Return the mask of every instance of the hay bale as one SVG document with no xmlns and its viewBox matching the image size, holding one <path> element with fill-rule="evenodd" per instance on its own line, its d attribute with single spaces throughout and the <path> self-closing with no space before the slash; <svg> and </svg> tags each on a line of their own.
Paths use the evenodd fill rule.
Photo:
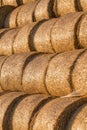
<svg viewBox="0 0 87 130">
<path fill-rule="evenodd" d="M 6 33 L 4 34 L 0 40 L 0 55 L 9 55 L 13 54 L 13 45 L 15 37 L 17 34 L 19 30 L 20 29 L 13 29 L 11 30 L 10 30 Z"/>
<path fill-rule="evenodd" d="M 76 51 L 65 52 L 60 54 L 56 54 L 55 58 L 54 56 L 53 58 L 50 62 L 48 68 L 46 76 L 46 84 L 48 92 L 52 95 L 57 96 L 63 96 L 68 94 L 72 92 L 73 91 L 73 87 L 72 87 L 70 75 L 71 75 L 71 67 L 73 64 L 73 63 L 76 59 L 78 55 L 82 52 L 84 51 L 82 50 L 74 50 Z M 81 85 L 80 83 L 79 85 Z"/>
<path fill-rule="evenodd" d="M 43 93 L 47 94 L 48 92 L 45 85 L 45 80 L 46 72 L 48 65 L 48 64 L 50 60 L 53 55 L 51 54 L 44 54 L 38 53 L 38 54 L 34 56 L 31 60 L 32 61 L 28 63 L 23 73 L 23 77 L 22 81 L 23 89 L 24 91 L 30 93 L 30 94 L 35 93 Z"/>
<path fill-rule="evenodd" d="M 5 126 L 5 130 L 8 125 L 4 124 L 5 117 L 9 115 L 6 115 L 7 113 L 8 108 L 11 103 L 17 98 L 19 97 L 20 99 L 20 96 L 24 95 L 24 93 L 18 92 L 9 92 L 11 93 L 6 93 L 1 96 L 0 97 L 0 130 L 3 130 Z"/>
<path fill-rule="evenodd" d="M 5 20 L 4 28 L 5 27 L 14 28 L 18 26 L 17 23 L 17 17 L 19 12 L 22 7 L 23 6 L 19 6 L 19 7 L 13 10 L 12 12 L 8 14 Z"/>
<path fill-rule="evenodd" d="M 54 25 L 52 30 L 51 37 L 52 45 L 54 49 L 56 52 L 62 51 L 75 50 L 73 49 L 78 48 L 77 39 L 76 33 L 77 29 L 78 22 L 79 22 L 81 17 L 83 14 L 82 12 L 78 12 L 76 13 L 71 13 L 64 16 L 57 20 L 56 24 Z"/>
<path fill-rule="evenodd" d="M 72 81 L 74 90 L 78 90 L 81 89 L 83 92 L 84 88 L 86 91 L 87 87 L 87 62 L 86 57 L 87 59 L 87 50 L 84 50 L 79 56 L 75 62 L 72 73 Z"/>
<path fill-rule="evenodd" d="M 87 14 L 85 14 L 82 18 L 80 22 L 78 28 L 78 30 L 77 34 L 80 48 L 87 48 Z"/>
<path fill-rule="evenodd" d="M 44 106 L 42 108 L 36 115 L 36 117 L 34 117 L 33 122 L 32 121 L 33 127 L 32 125 L 31 130 L 66 130 L 66 127 L 72 114 L 73 113 L 82 105 L 87 101 L 87 98 L 59 98 L 55 99 L 49 102 Z"/>
<path fill-rule="evenodd" d="M 51 19 L 53 20 L 49 20 L 44 22 L 40 24 L 41 25 L 36 28 L 38 29 L 33 28 L 33 29 L 30 36 L 30 41 L 32 46 L 31 45 L 32 50 L 35 50 L 41 52 L 54 52 L 53 48 L 52 47 L 50 36 L 51 32 L 53 26 L 56 21 L 56 19 Z M 32 47 L 33 45 L 35 47 Z"/>
<path fill-rule="evenodd" d="M 79 108 L 74 114 L 69 122 L 67 130 L 79 130 L 79 128 L 82 130 L 86 130 L 87 128 L 87 104 L 85 104 Z"/>
<path fill-rule="evenodd" d="M 35 21 L 39 21 L 43 19 L 47 19 L 55 17 L 55 15 L 53 11 L 54 4 L 54 0 L 40 0 L 37 5 L 35 9 L 34 15 L 35 17 Z"/>
<path fill-rule="evenodd" d="M 61 16 L 68 13 L 75 12 L 79 9 L 78 8 L 76 5 L 76 1 L 74 0 L 57 0 L 57 16 Z"/>
<path fill-rule="evenodd" d="M 3 90 L 3 89 L 1 85 L 1 70 L 4 63 L 7 58 L 6 56 L 0 56 L 0 94 Z"/>
<path fill-rule="evenodd" d="M 87 12 L 87 0 L 79 0 L 80 6 L 82 11 L 83 11 Z"/>
<path fill-rule="evenodd" d="M 29 37 L 30 33 L 33 28 L 37 23 L 31 23 L 33 24 L 28 24 L 21 28 L 20 29 L 20 30 L 17 35 L 14 41 L 13 47 L 14 53 L 19 53 L 26 52 L 30 52 L 30 44 L 29 40 L 30 42 Z"/>
<path fill-rule="evenodd" d="M 20 102 L 16 108 L 14 114 L 13 112 L 14 115 L 13 116 L 12 127 L 13 125 L 13 130 L 20 130 L 18 129 L 23 130 L 28 130 L 29 126 L 29 123 L 31 119 L 32 115 L 32 114 L 36 114 L 34 112 L 40 104 L 44 102 L 44 101 L 48 99 L 48 96 L 43 95 L 39 94 L 35 95 L 32 95 L 27 97 Z"/>
<path fill-rule="evenodd" d="M 4 27 L 4 24 L 6 16 L 15 8 L 12 6 L 6 5 L 8 6 L 4 6 L 0 7 L 0 28 Z"/>
<path fill-rule="evenodd" d="M 34 22 L 33 21 L 33 13 L 36 6 L 38 2 L 37 0 L 36 2 L 32 2 L 28 4 L 24 5 L 23 6 L 18 14 L 17 19 L 17 25 L 20 27 L 28 23 Z"/>
<path fill-rule="evenodd" d="M 19 1 L 20 0 L 2 0 L 2 5 L 6 5 L 17 6 Z"/>
<path fill-rule="evenodd" d="M 23 91 L 22 84 L 22 80 L 23 70 L 24 68 L 27 64 L 29 60 L 29 58 L 31 58 L 33 54 L 34 53 L 27 54 L 29 53 L 25 53 L 23 54 L 19 54 L 13 55 L 8 57 L 6 61 L 5 60 L 3 67 L 2 65 L 1 76 L 1 84 L 4 90 L 11 90 L 9 91 L 19 90 Z"/>
</svg>

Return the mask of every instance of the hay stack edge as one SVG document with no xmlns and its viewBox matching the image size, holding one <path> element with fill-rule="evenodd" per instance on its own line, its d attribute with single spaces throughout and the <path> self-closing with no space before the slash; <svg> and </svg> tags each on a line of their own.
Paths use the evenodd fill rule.
<svg viewBox="0 0 87 130">
<path fill-rule="evenodd" d="M 87 130 L 87 0 L 0 0 L 0 130 Z"/>
</svg>

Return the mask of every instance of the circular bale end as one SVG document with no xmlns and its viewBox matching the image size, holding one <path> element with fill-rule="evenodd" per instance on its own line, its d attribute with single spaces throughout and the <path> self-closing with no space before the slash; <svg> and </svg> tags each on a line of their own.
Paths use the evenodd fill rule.
<svg viewBox="0 0 87 130">
<path fill-rule="evenodd" d="M 47 19 L 55 17 L 54 10 L 53 12 L 54 4 L 54 0 L 40 0 L 37 5 L 34 12 L 35 20 L 35 21 L 39 21 L 43 19 Z"/>
<path fill-rule="evenodd" d="M 28 130 L 29 126 L 29 122 L 32 120 L 32 116 L 36 114 L 37 110 L 38 112 L 39 110 L 40 105 L 42 105 L 42 103 L 46 102 L 46 101 L 49 97 L 44 95 L 38 94 L 36 95 L 31 95 L 23 99 L 18 105 L 15 110 L 13 114 L 13 121 L 12 122 L 13 130 L 20 130 L 18 129 L 24 130 Z"/>
<path fill-rule="evenodd" d="M 78 7 L 76 5 L 76 1 L 74 0 L 57 0 L 57 14 L 58 16 L 62 16 L 68 13 L 75 12 L 77 11 Z"/>
<path fill-rule="evenodd" d="M 61 17 L 61 18 L 57 20 L 57 21 L 53 27 L 52 31 L 51 36 L 52 45 L 54 49 L 56 52 L 65 51 L 73 50 L 77 48 L 78 48 L 77 39 L 77 35 L 76 35 L 78 23 L 79 23 L 80 19 L 83 14 L 82 12 L 79 12 L 75 13 L 71 13 Z"/>
<path fill-rule="evenodd" d="M 18 26 L 17 23 L 17 16 L 19 12 L 22 7 L 23 6 L 19 6 L 19 7 L 14 9 L 11 13 L 8 14 L 5 20 L 4 27 L 14 28 Z"/>
<path fill-rule="evenodd" d="M 30 33 L 32 29 L 36 24 L 37 23 L 30 23 L 32 24 L 28 24 L 21 28 L 20 29 L 20 30 L 17 35 L 14 41 L 13 47 L 14 53 L 21 53 L 26 52 L 30 52 L 30 44 L 29 40 L 30 42 L 29 37 Z"/>
<path fill-rule="evenodd" d="M 15 99 L 17 98 L 21 99 L 19 98 L 22 98 L 19 96 L 24 96 L 25 94 L 24 93 L 16 92 L 10 92 L 2 94 L 2 96 L 0 96 L 0 113 L 1 111 L 0 116 L 0 128 L 1 130 L 6 129 L 7 129 L 8 126 L 12 124 L 8 124 L 8 121 L 5 119 L 9 117 L 8 112 L 9 111 L 10 111 L 11 114 L 10 108 L 11 109 L 12 106 L 10 106 L 11 102 L 13 104 Z M 7 109 L 9 108 L 9 110 Z M 19 99 L 17 99 L 17 100 L 18 100 Z M 16 104 L 16 103 L 15 102 L 15 104 Z M 14 108 L 13 107 L 13 109 L 14 109 Z M 11 118 L 12 118 L 12 117 L 11 116 Z"/>
<path fill-rule="evenodd" d="M 81 106 L 74 114 L 70 120 L 68 125 L 67 130 L 78 130 L 80 128 L 82 130 L 86 130 L 87 128 L 87 104 L 85 104 Z"/>
<path fill-rule="evenodd" d="M 23 70 L 29 59 L 29 55 L 30 57 L 33 53 L 26 53 L 22 54 L 18 54 L 9 56 L 5 62 L 4 63 L 2 67 L 1 74 L 1 84 L 4 90 L 8 90 L 12 91 L 16 90 L 20 91 L 19 90 L 23 91 L 22 84 L 22 80 Z"/>
<path fill-rule="evenodd" d="M 87 29 L 86 31 L 87 25 L 87 14 L 84 14 L 83 17 L 82 17 L 78 27 L 78 30 L 77 34 L 80 48 L 87 48 Z"/>
<path fill-rule="evenodd" d="M 51 54 L 45 54 L 37 53 L 37 54 L 33 56 L 31 60 L 27 65 L 23 73 L 23 76 L 22 83 L 24 91 L 31 94 L 34 93 L 44 93 L 48 94 L 48 92 L 45 85 L 45 80 L 46 72 L 49 62 L 49 61 L 53 55 Z"/>
<path fill-rule="evenodd" d="M 52 58 L 49 64 L 46 76 L 46 83 L 47 89 L 50 94 L 54 96 L 64 96 L 72 92 L 73 91 L 72 80 L 71 82 L 72 67 L 77 57 L 83 50 L 77 50 L 73 51 L 67 52 L 57 54 Z"/>
<path fill-rule="evenodd" d="M 48 52 L 53 53 L 54 51 L 52 47 L 50 33 L 51 35 L 51 31 L 53 26 L 56 21 L 56 19 L 52 19 L 52 20 L 45 21 L 41 21 L 43 22 L 36 25 L 38 26 L 35 26 L 31 32 L 30 36 L 31 48 L 33 50 L 35 50 L 39 52 Z"/>
<path fill-rule="evenodd" d="M 8 31 L 1 37 L 0 42 L 0 55 L 9 55 L 13 54 L 13 45 L 15 37 L 17 34 L 19 30 L 20 29 L 13 29 Z"/>
<path fill-rule="evenodd" d="M 87 98 L 57 98 L 53 100 L 44 105 L 37 114 L 36 117 L 35 119 L 34 117 L 33 125 L 31 130 L 59 130 L 57 129 L 61 130 L 65 130 L 70 119 L 72 115 L 72 113 L 73 113 L 82 105 L 87 101 Z"/>
<path fill-rule="evenodd" d="M 20 27 L 26 24 L 34 22 L 33 21 L 33 14 L 35 7 L 37 3 L 38 2 L 31 2 L 28 4 L 23 5 L 18 14 L 17 19 L 17 23 L 18 27 Z"/>
<path fill-rule="evenodd" d="M 80 54 L 77 58 L 74 65 L 72 73 L 72 81 L 74 89 L 75 90 L 83 90 L 81 91 L 85 92 L 83 91 L 87 89 L 87 59 L 86 61 L 87 55 L 87 50 L 85 50 L 81 53 Z"/>
</svg>

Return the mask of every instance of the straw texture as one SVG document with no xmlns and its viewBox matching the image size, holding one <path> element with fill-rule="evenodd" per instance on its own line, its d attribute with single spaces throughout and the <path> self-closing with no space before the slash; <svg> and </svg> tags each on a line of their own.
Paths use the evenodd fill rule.
<svg viewBox="0 0 87 130">
<path fill-rule="evenodd" d="M 19 7 L 13 10 L 12 12 L 8 14 L 5 20 L 4 28 L 5 27 L 14 28 L 18 26 L 17 23 L 17 17 L 19 12 L 22 7 L 23 6 L 19 6 Z"/>
<path fill-rule="evenodd" d="M 38 2 L 37 0 L 36 2 L 32 2 L 23 6 L 19 12 L 17 18 L 17 22 L 18 26 L 22 26 L 28 23 L 34 22 L 33 21 L 33 16 L 34 10 Z"/>
<path fill-rule="evenodd" d="M 9 106 L 13 101 L 14 99 L 22 95 L 24 95 L 24 93 L 18 92 L 13 92 L 9 93 L 6 93 L 1 96 L 0 97 L 0 130 L 3 130 L 3 126 L 4 128 L 3 124 L 4 118 L 4 117 Z M 5 127 L 6 129 L 6 126 Z M 5 124 L 6 125 L 5 123 L 4 126 Z"/>
<path fill-rule="evenodd" d="M 21 81 L 22 83 L 22 79 L 23 69 L 27 63 L 28 61 L 29 55 L 30 57 L 33 53 L 30 54 L 26 53 L 25 54 L 21 54 L 9 56 L 5 62 L 2 67 L 1 74 L 1 84 L 4 90 L 11 90 L 9 91 L 19 90 L 23 91 L 22 85 Z"/>
<path fill-rule="evenodd" d="M 70 116 L 71 118 L 72 113 L 76 111 L 78 107 L 79 108 L 82 104 L 84 104 L 85 99 L 83 98 L 60 98 L 58 99 L 59 98 L 55 99 L 49 102 L 37 113 L 35 118 L 34 119 L 32 123 L 33 125 L 31 129 L 29 130 L 65 130 L 68 123 Z"/>
<path fill-rule="evenodd" d="M 30 33 L 33 28 L 37 23 L 31 23 L 33 24 L 28 24 L 21 28 L 20 30 L 15 38 L 13 46 L 13 49 L 15 54 L 18 53 L 26 52 L 30 52 L 30 42 L 29 37 Z"/>
<path fill-rule="evenodd" d="M 0 94 L 3 90 L 3 89 L 1 85 L 1 70 L 4 63 L 7 58 L 6 56 L 1 56 L 0 59 Z"/>
<path fill-rule="evenodd" d="M 15 110 L 13 117 L 12 126 L 13 126 L 13 130 L 20 130 L 18 129 L 23 130 L 28 130 L 29 128 L 29 123 L 31 119 L 33 113 L 36 114 L 34 113 L 35 109 L 40 105 L 38 104 L 44 103 L 42 102 L 46 100 L 50 97 L 49 96 L 41 95 L 42 94 L 38 94 L 36 95 L 31 95 L 23 99 L 18 105 Z"/>
<path fill-rule="evenodd" d="M 49 64 L 46 76 L 46 83 L 47 89 L 51 95 L 59 96 L 64 95 L 66 95 L 72 92 L 73 90 L 72 86 L 71 85 L 71 79 L 69 79 L 70 77 L 71 65 L 72 67 L 73 63 L 77 57 L 82 51 L 83 50 L 78 50 L 80 51 L 67 52 L 59 54 L 58 54 L 52 58 L 52 59 Z"/>
<path fill-rule="evenodd" d="M 86 130 L 87 128 L 87 104 L 85 104 L 79 108 L 72 117 L 69 123 L 67 130 L 78 130 L 80 128 L 82 130 Z"/>
<path fill-rule="evenodd" d="M 57 20 L 57 21 L 53 27 L 51 34 L 51 38 L 52 44 L 53 47 L 56 52 L 62 51 L 75 50 L 73 49 L 78 48 L 76 35 L 77 27 L 79 21 L 81 16 L 82 16 L 83 13 L 79 12 L 77 13 L 71 13 L 64 16 Z"/>
<path fill-rule="evenodd" d="M 85 0 L 79 0 L 80 2 L 81 9 L 85 11 L 86 13 L 87 9 L 87 1 Z"/>
<path fill-rule="evenodd" d="M 86 86 L 87 88 L 87 81 L 86 80 L 87 74 L 86 70 L 87 72 L 87 62 L 86 64 L 87 51 L 83 51 L 83 53 L 81 53 L 77 59 L 76 59 L 74 67 L 73 65 L 72 78 L 72 84 L 76 91 L 77 90 L 78 90 L 82 88 L 85 89 Z"/>
<path fill-rule="evenodd" d="M 58 19 L 51 19 L 53 20 L 49 20 L 42 23 L 37 29 L 35 33 L 32 33 L 32 35 L 30 35 L 30 38 L 31 42 L 33 45 L 34 46 L 32 50 L 35 50 L 41 52 L 54 52 L 54 51 L 51 44 L 51 36 L 50 38 L 52 28 L 55 23 L 57 20 Z M 34 29 L 33 30 L 34 32 Z"/>
<path fill-rule="evenodd" d="M 81 48 L 87 48 L 87 29 L 86 31 L 87 25 L 87 14 L 85 14 L 82 18 L 79 24 L 78 28 L 77 37 L 78 35 L 79 45 Z"/>
<path fill-rule="evenodd" d="M 29 62 L 24 71 L 23 76 L 22 82 L 23 88 L 25 92 L 34 93 L 46 93 L 46 94 L 48 93 L 46 89 L 45 82 L 46 71 L 49 61 L 53 55 L 51 54 L 44 54 L 38 53 L 40 54 L 35 55 L 31 61 L 32 62 Z"/>
<path fill-rule="evenodd" d="M 6 90 L 12 90 L 10 91 L 18 90 L 25 91 L 25 92 L 30 94 L 35 93 L 44 93 L 49 94 L 53 96 L 64 96 L 71 93 L 72 92 L 77 91 L 77 96 L 79 92 L 79 91 L 83 90 L 87 88 L 87 84 L 86 80 L 87 74 L 86 72 L 87 68 L 86 63 L 87 51 L 86 49 L 82 49 L 80 50 L 76 50 L 62 53 L 56 54 L 48 54 L 35 52 L 19 54 L 16 54 L 8 57 L 6 61 L 4 63 L 1 70 L 1 84 L 3 89 Z"/>
<path fill-rule="evenodd" d="M 76 5 L 75 0 L 57 0 L 57 11 L 59 16 L 61 16 L 68 13 L 72 12 L 76 12 Z"/>
<path fill-rule="evenodd" d="M 48 19 L 54 17 L 55 17 L 55 15 L 53 11 L 54 1 L 55 0 L 40 0 L 37 5 L 35 9 L 35 15 L 34 13 L 35 17 L 35 20 L 38 21 L 42 20 L 43 19 Z"/>
<path fill-rule="evenodd" d="M 20 29 L 13 29 L 8 31 L 7 30 L 7 34 L 6 32 L 2 37 L 0 41 L 0 54 L 3 55 L 9 55 L 13 54 L 13 44 L 15 37 L 17 34 L 19 30 Z"/>
<path fill-rule="evenodd" d="M 2 5 L 8 5 L 17 6 L 17 2 L 19 2 L 19 0 L 2 0 Z"/>
</svg>

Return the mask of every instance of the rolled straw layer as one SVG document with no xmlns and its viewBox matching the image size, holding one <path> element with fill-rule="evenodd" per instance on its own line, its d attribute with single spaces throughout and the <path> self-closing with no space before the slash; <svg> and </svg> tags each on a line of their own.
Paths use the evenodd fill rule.
<svg viewBox="0 0 87 130">
<path fill-rule="evenodd" d="M 72 92 L 76 91 L 80 92 L 79 91 L 83 92 L 83 94 L 81 93 L 83 95 L 85 94 L 84 91 L 82 90 L 87 89 L 87 85 L 86 80 L 87 74 L 86 69 L 87 71 L 87 62 L 86 64 L 87 50 L 85 49 L 80 49 L 82 50 L 77 50 L 61 53 L 54 54 L 50 54 L 35 52 L 18 54 L 12 55 L 7 57 L 1 68 L 1 76 L 0 80 L 2 88 L 2 89 L 7 90 L 12 90 L 10 91 L 18 90 L 25 91 L 25 92 L 30 94 L 35 93 L 44 93 L 49 94 L 55 96 L 64 96 L 71 93 Z"/>
</svg>

